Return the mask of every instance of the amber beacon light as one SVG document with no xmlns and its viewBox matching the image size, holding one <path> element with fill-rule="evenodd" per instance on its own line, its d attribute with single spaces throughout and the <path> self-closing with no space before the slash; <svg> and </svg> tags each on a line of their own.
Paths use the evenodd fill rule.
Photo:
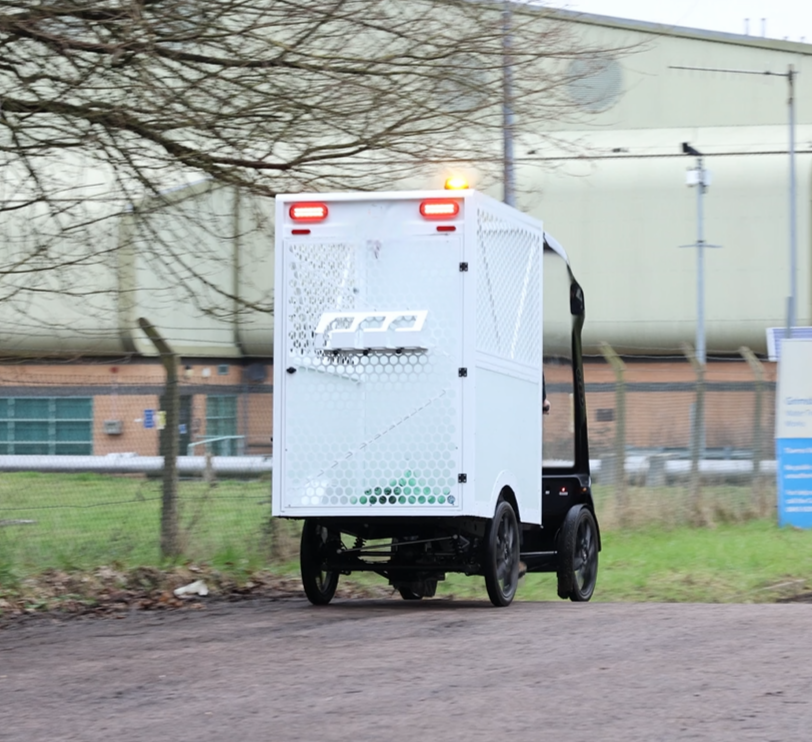
<svg viewBox="0 0 812 742">
<path fill-rule="evenodd" d="M 445 180 L 444 186 L 445 190 L 464 190 L 469 188 L 467 180 L 461 176 L 452 176 Z"/>
</svg>

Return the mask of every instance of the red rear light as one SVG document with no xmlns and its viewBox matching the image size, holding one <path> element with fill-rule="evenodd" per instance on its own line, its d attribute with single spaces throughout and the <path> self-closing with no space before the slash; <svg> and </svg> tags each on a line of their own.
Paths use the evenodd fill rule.
<svg viewBox="0 0 812 742">
<path fill-rule="evenodd" d="M 320 221 L 325 219 L 328 214 L 328 208 L 326 204 L 309 202 L 307 203 L 297 203 L 290 206 L 289 213 L 290 217 L 295 221 L 304 222 Z"/>
<path fill-rule="evenodd" d="M 437 199 L 433 199 L 424 201 L 420 204 L 420 212 L 423 217 L 428 218 L 447 218 L 457 216 L 459 212 L 459 203 L 453 200 Z"/>
</svg>

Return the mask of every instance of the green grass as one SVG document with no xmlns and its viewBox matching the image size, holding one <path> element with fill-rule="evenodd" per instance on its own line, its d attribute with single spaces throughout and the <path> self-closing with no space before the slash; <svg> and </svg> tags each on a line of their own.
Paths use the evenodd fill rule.
<svg viewBox="0 0 812 742">
<path fill-rule="evenodd" d="M 19 473 L 0 476 L 0 521 L 7 524 L 0 527 L 0 580 L 11 573 L 22 576 L 50 568 L 77 570 L 112 564 L 124 567 L 160 564 L 159 542 L 161 481 L 149 479 L 86 474 L 70 475 Z M 244 568 L 257 564 L 267 544 L 265 534 L 270 512 L 270 484 L 266 482 L 223 481 L 212 487 L 202 482 L 181 482 L 179 488 L 181 534 L 185 558 L 204 559 L 211 563 L 240 565 Z"/>
<path fill-rule="evenodd" d="M 656 526 L 626 531 L 610 531 L 603 533 L 603 549 L 600 553 L 598 583 L 593 600 L 599 602 L 773 602 L 812 590 L 812 531 L 801 531 L 789 528 L 779 529 L 773 520 L 762 519 L 738 523 L 728 523 L 712 528 L 693 528 L 686 526 L 667 528 Z M 438 586 L 437 595 L 462 599 L 487 600 L 483 577 L 450 574 Z M 528 574 L 520 585 L 516 600 L 537 601 L 558 601 L 555 574 Z M 345 579 L 366 586 L 387 586 L 383 578 L 367 573 L 357 573 Z M 299 565 L 291 560 L 280 568 L 288 574 L 297 574 Z"/>
<path fill-rule="evenodd" d="M 624 601 L 770 602 L 780 597 L 807 591 L 812 585 L 812 532 L 787 528 L 779 529 L 772 520 L 755 520 L 742 523 L 727 523 L 714 528 L 690 528 L 685 526 L 673 529 L 654 528 L 629 532 L 610 532 L 605 534 L 600 566 L 599 588 L 595 599 Z"/>
<path fill-rule="evenodd" d="M 675 486 L 654 490 L 631 488 L 625 527 L 620 527 L 613 491 L 598 487 L 595 494 L 603 538 L 596 601 L 767 602 L 812 589 L 812 532 L 778 528 L 771 518 L 756 518 L 750 487 L 720 486 L 706 488 L 702 506 L 712 527 L 692 528 L 686 490 Z M 160 481 L 127 477 L 26 473 L 0 476 L 0 522 L 34 521 L 0 526 L 0 596 L 28 577 L 52 569 L 67 571 L 93 570 L 104 564 L 123 569 L 161 565 L 159 546 Z M 202 482 L 180 482 L 181 524 L 185 561 L 194 561 L 240 578 L 270 567 L 271 552 L 268 534 L 270 484 L 266 481 L 223 481 L 212 487 Z M 275 521 L 279 559 L 272 570 L 280 574 L 298 574 L 298 522 Z M 438 595 L 486 599 L 483 578 L 452 575 L 438 587 Z M 527 575 L 519 590 L 519 600 L 557 600 L 554 575 Z M 385 580 L 369 573 L 341 579 L 363 585 L 385 586 Z M 775 497 L 768 490 L 765 503 Z"/>
</svg>

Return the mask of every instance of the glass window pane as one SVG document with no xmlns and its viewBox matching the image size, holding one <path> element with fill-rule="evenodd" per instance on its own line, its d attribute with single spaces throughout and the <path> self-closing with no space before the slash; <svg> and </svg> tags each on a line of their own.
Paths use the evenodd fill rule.
<svg viewBox="0 0 812 742">
<path fill-rule="evenodd" d="M 92 444 L 90 443 L 78 444 L 70 443 L 57 443 L 54 448 L 54 453 L 57 455 L 92 455 Z"/>
<path fill-rule="evenodd" d="M 0 454 L 47 455 L 52 454 L 92 455 L 93 441 L 93 411 L 92 398 L 86 397 L 42 398 L 24 398 L 0 398 Z"/>
<path fill-rule="evenodd" d="M 49 445 L 46 443 L 30 443 L 28 444 L 15 444 L 12 446 L 14 454 L 23 455 L 46 455 L 50 454 Z"/>
<path fill-rule="evenodd" d="M 25 422 L 17 421 L 14 425 L 15 440 L 20 441 L 43 441 L 47 442 L 49 438 L 49 426 L 48 422 Z"/>
<path fill-rule="evenodd" d="M 48 419 L 50 416 L 50 399 L 23 398 L 19 398 L 14 400 L 13 410 L 15 419 Z"/>
<path fill-rule="evenodd" d="M 237 403 L 237 395 L 212 395 L 207 398 L 207 408 L 206 435 L 208 439 L 226 436 L 235 436 L 237 431 L 237 421 L 236 417 Z M 237 442 L 234 438 L 212 443 L 211 448 L 214 455 L 225 456 L 236 455 L 238 448 Z"/>
<path fill-rule="evenodd" d="M 55 415 L 56 419 L 92 419 L 92 400 L 89 398 L 57 398 L 55 401 Z"/>
<path fill-rule="evenodd" d="M 58 442 L 65 442 L 69 441 L 74 442 L 81 441 L 83 442 L 90 441 L 92 437 L 91 432 L 91 422 L 72 422 L 60 421 L 56 423 L 56 433 L 55 440 Z"/>
</svg>

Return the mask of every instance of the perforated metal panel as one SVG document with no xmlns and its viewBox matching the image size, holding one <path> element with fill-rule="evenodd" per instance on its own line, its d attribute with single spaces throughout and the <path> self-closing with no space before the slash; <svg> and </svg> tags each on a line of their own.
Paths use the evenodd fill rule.
<svg viewBox="0 0 812 742">
<path fill-rule="evenodd" d="M 503 359 L 536 367 L 541 364 L 540 283 L 540 259 L 542 247 L 539 232 L 506 220 L 480 207 L 477 213 L 478 292 L 477 313 L 477 350 Z"/>
<path fill-rule="evenodd" d="M 288 325 L 286 334 L 287 352 L 290 357 L 311 357 L 314 351 L 314 330 L 323 313 L 332 309 L 347 310 L 355 308 L 356 295 L 351 284 L 356 274 L 356 250 L 354 245 L 344 243 L 304 244 L 288 243 L 285 247 L 288 254 L 286 263 L 287 305 L 286 317 Z"/>
<path fill-rule="evenodd" d="M 307 240 L 284 241 L 284 284 L 283 323 L 287 358 L 275 360 L 285 364 L 283 412 L 284 441 L 281 507 L 288 514 L 317 507 L 324 514 L 334 511 L 408 512 L 430 508 L 451 513 L 460 507 L 461 395 L 459 369 L 462 352 L 462 279 L 459 269 L 461 243 L 455 236 L 436 235 L 399 239 L 325 243 Z M 352 323 L 324 315 L 333 313 L 357 320 L 368 315 L 373 320 L 384 313 L 424 313 L 419 348 L 364 347 L 366 321 Z M 330 331 L 345 330 L 357 326 L 358 348 L 332 351 Z M 322 318 L 323 334 L 315 332 Z M 389 336 L 397 339 L 397 326 Z"/>
<path fill-rule="evenodd" d="M 540 523 L 541 501 L 542 224 L 479 193 L 468 191 L 458 193 L 304 194 L 277 197 L 274 399 L 274 514 L 287 516 L 448 515 L 492 517 L 498 495 L 508 486 L 515 494 L 523 523 Z M 289 207 L 296 201 L 326 203 L 329 218 L 297 225 Z M 459 207 L 442 216 L 424 214 L 421 205 L 451 200 Z"/>
</svg>

